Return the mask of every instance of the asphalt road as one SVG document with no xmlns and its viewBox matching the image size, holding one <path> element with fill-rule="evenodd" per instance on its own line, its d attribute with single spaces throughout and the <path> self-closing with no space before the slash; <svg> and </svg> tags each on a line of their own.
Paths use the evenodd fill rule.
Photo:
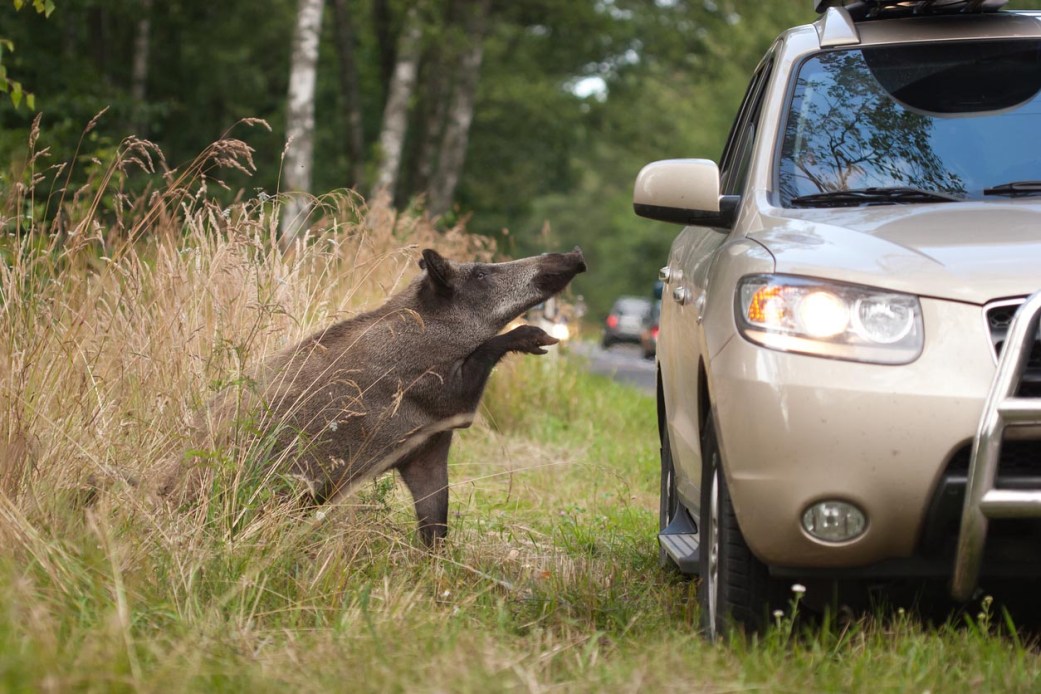
<svg viewBox="0 0 1041 694">
<path fill-rule="evenodd" d="M 571 346 L 572 351 L 588 359 L 591 372 L 608 376 L 621 383 L 629 384 L 649 394 L 655 394 L 655 360 L 643 358 L 639 345 L 617 344 L 606 350 L 595 342 L 578 342 Z"/>
</svg>

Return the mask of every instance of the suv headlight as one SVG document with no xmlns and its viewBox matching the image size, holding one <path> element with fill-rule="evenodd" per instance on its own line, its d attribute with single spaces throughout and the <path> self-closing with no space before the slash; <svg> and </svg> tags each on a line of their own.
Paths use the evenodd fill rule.
<svg viewBox="0 0 1041 694">
<path fill-rule="evenodd" d="M 745 338 L 768 348 L 846 360 L 883 364 L 904 364 L 912 362 L 922 353 L 924 335 L 920 302 L 916 296 L 856 285 L 803 277 L 780 275 L 752 275 L 742 279 L 738 286 L 735 305 L 738 329 Z"/>
</svg>

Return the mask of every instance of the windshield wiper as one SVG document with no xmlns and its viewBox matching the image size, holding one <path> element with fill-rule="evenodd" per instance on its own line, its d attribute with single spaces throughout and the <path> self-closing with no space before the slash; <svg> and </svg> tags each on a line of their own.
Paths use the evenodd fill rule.
<svg viewBox="0 0 1041 694">
<path fill-rule="evenodd" d="M 996 195 L 1014 197 L 1041 194 L 1041 181 L 1037 180 L 1026 180 L 1006 183 L 983 189 L 983 195 Z"/>
<path fill-rule="evenodd" d="M 869 187 L 867 188 L 830 191 L 799 196 L 791 200 L 792 205 L 810 207 L 842 207 L 878 204 L 924 203 L 929 202 L 960 202 L 962 199 L 944 192 L 923 190 L 911 187 Z"/>
</svg>

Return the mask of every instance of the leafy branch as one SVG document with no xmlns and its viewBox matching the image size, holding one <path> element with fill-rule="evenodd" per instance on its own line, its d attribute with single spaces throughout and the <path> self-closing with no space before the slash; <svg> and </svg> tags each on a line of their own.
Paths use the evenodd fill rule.
<svg viewBox="0 0 1041 694">
<path fill-rule="evenodd" d="M 24 96 L 24 100 L 30 112 L 35 110 L 35 98 L 34 94 L 25 90 L 21 82 L 8 78 L 7 69 L 3 62 L 4 52 L 13 53 L 15 49 L 14 43 L 8 39 L 0 37 L 0 93 L 7 93 L 16 109 L 20 107 Z M 48 19 L 56 8 L 54 0 L 32 0 L 31 4 L 37 14 L 41 14 Z M 27 0 L 13 0 L 14 11 L 20 11 L 25 4 Z"/>
</svg>

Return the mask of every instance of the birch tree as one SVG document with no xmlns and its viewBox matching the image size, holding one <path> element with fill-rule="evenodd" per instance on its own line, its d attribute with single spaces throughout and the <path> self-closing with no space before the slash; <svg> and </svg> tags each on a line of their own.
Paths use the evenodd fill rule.
<svg viewBox="0 0 1041 694">
<path fill-rule="evenodd" d="M 423 59 L 419 103 L 421 108 L 415 123 L 417 148 L 409 182 L 409 194 L 426 191 L 433 173 L 442 138 L 444 123 L 447 111 L 452 69 L 458 61 L 453 47 L 461 44 L 454 32 L 461 6 L 466 0 L 448 0 L 444 13 L 443 24 L 434 41 L 430 42 Z"/>
<path fill-rule="evenodd" d="M 462 172 L 465 160 L 470 128 L 472 123 L 484 48 L 484 39 L 487 31 L 490 0 L 469 0 L 466 21 L 466 44 L 461 56 L 444 128 L 436 172 L 428 185 L 428 211 L 434 215 L 442 214 L 450 209 Z"/>
<path fill-rule="evenodd" d="M 397 184 L 408 121 L 408 106 L 415 87 L 421 53 L 422 26 L 418 2 L 412 5 L 407 12 L 398 44 L 398 53 L 394 71 L 388 89 L 388 95 L 384 109 L 379 144 L 379 160 L 376 177 L 372 192 L 373 197 L 385 191 L 393 196 Z"/>
<path fill-rule="evenodd" d="M 324 0 L 298 0 L 297 19 L 293 38 L 289 84 L 286 132 L 287 136 L 284 154 L 283 191 L 288 192 L 288 199 L 283 207 L 280 228 L 283 247 L 289 247 L 305 224 L 311 207 L 310 196 L 313 163 L 315 86 L 322 13 Z"/>
</svg>

